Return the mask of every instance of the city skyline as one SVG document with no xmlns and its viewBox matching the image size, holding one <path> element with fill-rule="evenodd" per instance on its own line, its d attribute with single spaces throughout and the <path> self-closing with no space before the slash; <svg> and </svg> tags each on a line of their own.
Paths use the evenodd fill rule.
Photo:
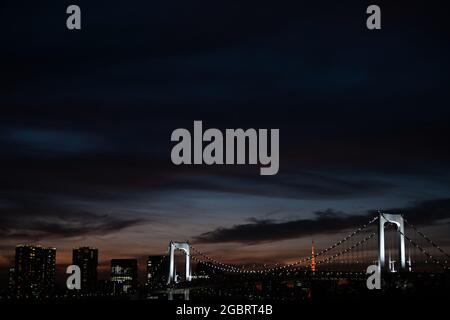
<svg viewBox="0 0 450 320">
<path fill-rule="evenodd" d="M 163 274 L 165 278 L 168 273 L 168 264 L 160 265 L 164 259 L 170 259 L 170 253 L 159 255 L 150 254 L 143 257 L 135 258 L 131 258 L 131 255 L 124 255 L 128 258 L 114 258 L 108 259 L 102 258 L 97 248 L 83 246 L 72 249 L 72 261 L 69 263 L 64 263 L 60 264 L 56 263 L 57 251 L 55 247 L 50 248 L 39 245 L 29 245 L 17 244 L 15 252 L 15 261 L 9 269 L 9 286 L 11 286 L 11 274 L 14 274 L 17 267 L 21 260 L 19 253 L 26 249 L 35 251 L 36 250 L 45 252 L 51 249 L 53 258 L 51 258 L 54 270 L 52 271 L 53 277 L 61 286 L 68 276 L 65 271 L 67 266 L 71 264 L 77 265 L 81 268 L 82 292 L 87 293 L 96 292 L 99 281 L 109 280 L 113 283 L 118 282 L 114 287 L 114 292 L 118 291 L 128 293 L 126 287 L 135 288 L 131 290 L 136 291 L 137 282 L 144 286 L 150 284 L 155 276 L 156 268 L 159 274 Z M 410 271 L 417 268 L 426 267 L 426 260 L 424 265 L 420 260 L 424 258 L 423 254 L 433 261 L 432 255 L 442 263 L 445 262 L 433 254 L 444 254 L 444 260 L 446 248 L 438 245 L 427 237 L 422 231 L 418 230 L 410 221 L 405 219 L 405 226 L 409 228 L 409 233 L 405 230 L 398 230 L 390 225 L 384 232 L 387 234 L 382 237 L 390 238 L 384 240 L 386 247 L 383 243 L 388 256 L 389 263 L 386 262 L 389 269 L 398 271 L 400 267 L 400 256 L 397 256 L 400 245 L 391 235 L 404 235 L 407 246 L 404 259 L 406 266 L 402 266 Z M 251 269 L 255 267 L 265 270 L 278 266 L 289 265 L 305 258 L 300 259 L 300 256 L 295 256 L 289 261 L 281 261 L 269 263 L 265 262 L 241 260 L 232 264 L 239 268 L 247 266 Z M 328 243 L 328 248 L 332 248 L 343 243 L 369 226 L 372 225 L 382 217 L 386 219 L 386 213 L 379 212 L 376 216 L 369 220 L 364 225 L 354 226 L 355 230 L 333 244 Z M 219 259 L 217 263 L 224 263 L 227 265 L 227 257 L 215 258 L 210 256 L 203 251 L 199 251 L 197 245 L 189 255 L 193 255 L 195 258 L 188 258 L 194 262 L 197 270 L 199 261 L 195 256 L 214 260 Z M 316 266 L 315 259 L 328 249 L 324 251 L 325 247 L 320 249 L 316 258 L 314 239 L 311 242 L 311 261 L 309 262 L 311 271 L 317 271 Z M 134 280 L 128 279 L 123 279 L 122 272 L 127 268 L 135 268 L 135 272 L 130 275 Z M 373 254 L 374 247 L 360 249 L 359 253 L 366 257 Z M 427 241 L 421 245 L 419 241 L 413 237 L 415 233 Z M 105 262 L 100 265 L 100 277 L 97 276 L 99 264 L 99 260 Z M 182 263 L 178 257 L 176 264 L 183 269 Z M 430 254 L 433 246 L 440 252 Z M 417 252 L 412 254 L 412 250 L 418 250 L 423 251 L 416 257 Z M 364 264 L 356 269 L 360 271 L 365 269 L 366 265 Z M 59 269 L 60 273 L 58 279 L 55 278 L 55 272 Z M 363 243 L 372 238 L 374 234 L 365 238 Z M 353 247 L 358 242 L 350 242 L 350 247 Z M 373 259 L 380 259 L 384 262 L 384 258 L 380 258 L 374 255 Z M 124 280 L 127 285 L 121 284 Z M 116 266 L 121 266 L 116 271 Z M 229 272 L 229 268 L 223 270 Z M 392 250 L 392 246 L 397 247 Z M 369 258 L 369 263 L 374 263 L 372 262 Z M 395 214 L 392 216 L 401 216 Z M 183 257 L 181 260 L 187 259 Z M 204 267 L 208 267 L 208 263 Z M 118 289 L 115 287 L 119 285 Z"/>
<path fill-rule="evenodd" d="M 105 288 L 100 288 L 102 281 L 108 280 L 112 285 L 111 289 L 114 294 L 129 293 L 137 290 L 138 285 L 146 285 L 149 279 L 148 274 L 151 273 L 155 276 L 155 270 L 146 262 L 147 268 L 142 268 L 145 273 L 143 276 L 144 282 L 138 279 L 138 259 L 110 259 L 108 274 L 105 273 L 99 280 L 98 273 L 98 259 L 99 253 L 98 249 L 89 247 L 80 247 L 72 249 L 72 261 L 67 265 L 60 265 L 56 262 L 57 252 L 56 248 L 44 247 L 40 245 L 22 244 L 18 244 L 15 249 L 14 262 L 9 268 L 8 281 L 8 288 L 0 287 L 1 295 L 6 293 L 14 297 L 23 298 L 38 297 L 42 298 L 51 296 L 65 288 L 66 281 L 69 276 L 66 271 L 67 267 L 74 264 L 80 268 L 80 289 L 75 291 L 80 294 L 95 295 L 100 290 Z M 57 276 L 57 269 L 64 270 L 64 275 Z M 148 262 L 156 256 L 147 256 Z"/>
<path fill-rule="evenodd" d="M 272 280 L 288 294 L 282 298 L 289 300 L 289 290 L 293 295 L 294 281 L 302 288 L 301 278 L 309 283 L 305 289 L 312 290 L 311 283 L 322 280 L 333 283 L 340 279 L 360 282 L 365 279 L 366 268 L 377 266 L 387 279 L 402 279 L 412 283 L 423 281 L 423 277 L 434 279 L 429 285 L 442 289 L 439 279 L 448 276 L 448 253 L 402 215 L 379 212 L 377 216 L 361 226 L 357 227 L 342 239 L 317 252 L 312 240 L 310 255 L 287 264 L 263 265 L 232 265 L 219 261 L 186 242 L 170 242 L 170 251 L 168 256 L 147 255 L 144 281 L 138 279 L 138 259 L 110 259 L 110 277 L 106 280 L 98 279 L 97 274 L 99 252 L 97 248 L 85 247 L 73 248 L 72 263 L 79 267 L 79 286 L 76 291 L 64 285 L 56 283 L 56 248 L 28 245 L 16 245 L 14 267 L 9 269 L 8 290 L 2 290 L 1 297 L 9 299 L 69 299 L 78 298 L 89 299 L 114 297 L 148 299 L 173 299 L 174 294 L 182 294 L 188 301 L 191 289 L 202 297 L 209 289 L 213 291 L 217 280 L 230 290 L 236 285 L 241 295 L 247 293 L 251 299 L 254 290 L 261 295 L 266 291 L 272 292 Z M 174 249 L 184 250 L 184 258 L 179 259 L 174 256 Z M 305 297 L 304 293 L 296 292 L 298 298 Z M 190 265 L 195 262 L 194 272 Z M 240 281 L 245 281 L 244 285 L 239 285 Z M 192 280 L 194 284 L 186 287 Z M 219 296 L 223 295 L 219 289 Z"/>
</svg>

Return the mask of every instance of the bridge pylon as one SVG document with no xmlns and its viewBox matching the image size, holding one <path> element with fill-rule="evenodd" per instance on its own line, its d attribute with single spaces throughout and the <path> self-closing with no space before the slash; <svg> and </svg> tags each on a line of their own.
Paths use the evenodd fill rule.
<svg viewBox="0 0 450 320">
<path fill-rule="evenodd" d="M 190 246 L 188 242 L 178 242 L 170 241 L 168 250 L 169 258 L 169 272 L 167 284 L 171 284 L 173 282 L 177 282 L 175 263 L 175 251 L 180 250 L 184 252 L 185 256 L 185 275 L 186 273 L 185 280 L 190 282 L 192 278 L 191 274 L 190 257 Z"/>
</svg>

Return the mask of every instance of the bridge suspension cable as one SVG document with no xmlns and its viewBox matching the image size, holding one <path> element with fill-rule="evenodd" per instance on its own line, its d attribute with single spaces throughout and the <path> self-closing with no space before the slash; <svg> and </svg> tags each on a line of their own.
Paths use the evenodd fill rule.
<svg viewBox="0 0 450 320">
<path fill-rule="evenodd" d="M 410 223 L 403 217 L 403 219 L 407 224 L 409 226 L 418 234 L 423 238 L 435 248 L 438 250 L 448 258 L 450 258 L 450 255 L 445 252 L 441 247 L 434 242 L 428 237 L 420 231 L 413 225 Z"/>
<path fill-rule="evenodd" d="M 320 265 L 320 264 L 328 262 L 338 257 L 351 251 L 356 248 L 365 243 L 374 237 L 377 233 L 375 231 L 368 236 L 361 240 L 355 243 L 351 246 L 343 250 L 338 252 L 331 256 L 323 260 L 318 261 L 317 264 Z"/>
<path fill-rule="evenodd" d="M 280 275 L 291 272 L 297 272 L 309 268 L 313 257 L 316 265 L 321 265 L 329 263 L 331 268 L 336 267 L 336 263 L 341 268 L 345 268 L 354 267 L 354 264 L 360 266 L 361 261 L 366 262 L 366 258 L 376 250 L 373 246 L 374 242 L 368 240 L 372 239 L 378 234 L 371 229 L 367 228 L 379 219 L 383 218 L 384 220 L 389 221 L 383 213 L 379 211 L 379 215 L 371 219 L 366 223 L 343 238 L 324 249 L 310 256 L 306 256 L 294 262 L 288 264 L 262 265 L 238 265 L 226 264 L 211 257 L 190 244 L 191 251 L 189 255 L 193 260 L 204 265 L 214 269 L 232 273 L 245 274 L 275 274 Z M 405 219 L 403 217 L 403 221 L 414 230 L 413 237 L 406 235 L 404 230 L 399 228 L 395 229 L 409 242 L 409 250 L 416 249 L 428 258 L 424 262 L 431 261 L 445 270 L 448 269 L 447 263 L 449 255 L 439 246 Z M 445 257 L 442 262 L 434 256 L 428 250 L 432 247 L 436 249 Z M 426 242 L 425 246 L 421 246 L 416 239 L 424 238 Z M 373 264 L 377 262 L 378 258 L 369 261 Z M 340 250 L 346 242 L 347 242 L 346 249 Z M 407 264 L 411 267 L 411 255 Z M 363 232 L 362 237 L 354 237 Z"/>
</svg>

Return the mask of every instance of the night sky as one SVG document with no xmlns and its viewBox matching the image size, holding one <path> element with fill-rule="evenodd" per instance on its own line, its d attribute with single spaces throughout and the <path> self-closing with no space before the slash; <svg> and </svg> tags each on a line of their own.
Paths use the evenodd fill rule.
<svg viewBox="0 0 450 320">
<path fill-rule="evenodd" d="M 382 10 L 382 30 L 370 31 L 365 28 L 367 1 L 236 1 L 232 0 L 164 1 L 63 1 L 1 1 L 0 6 L 0 264 L 2 278 L 13 261 L 14 246 L 23 242 L 57 247 L 58 264 L 70 264 L 71 248 L 83 245 L 99 247 L 101 265 L 105 271 L 110 258 L 135 257 L 165 253 L 169 240 L 188 240 L 223 262 L 287 262 L 307 253 L 312 238 L 322 248 L 368 220 L 377 209 L 402 213 L 445 247 L 450 245 L 450 178 L 449 125 L 450 36 L 444 1 L 377 1 Z M 174 166 L 170 160 L 172 130 L 182 128 L 192 129 L 194 120 L 202 120 L 205 128 L 280 128 L 280 172 L 274 176 L 259 176 L 259 166 Z M 66 7 L 70 4 L 78 4 L 82 11 L 82 31 L 66 30 Z"/>
</svg>

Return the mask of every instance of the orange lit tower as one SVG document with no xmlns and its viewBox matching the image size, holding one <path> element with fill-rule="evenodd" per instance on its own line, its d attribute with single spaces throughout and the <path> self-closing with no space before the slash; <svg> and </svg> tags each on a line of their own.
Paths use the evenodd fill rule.
<svg viewBox="0 0 450 320">
<path fill-rule="evenodd" d="M 314 273 L 316 271 L 315 256 L 315 252 L 314 241 L 312 241 L 312 245 L 311 258 L 311 271 Z"/>
</svg>

